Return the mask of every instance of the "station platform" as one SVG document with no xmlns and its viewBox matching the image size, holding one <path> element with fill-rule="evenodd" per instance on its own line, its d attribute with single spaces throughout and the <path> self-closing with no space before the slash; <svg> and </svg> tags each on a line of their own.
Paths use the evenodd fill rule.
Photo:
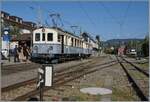
<svg viewBox="0 0 150 102">
<path fill-rule="evenodd" d="M 32 63 L 30 61 L 22 62 L 14 62 L 14 57 L 10 57 L 10 61 L 9 59 L 3 60 L 1 60 L 1 66 L 6 65 L 13 65 L 25 63 Z"/>
</svg>

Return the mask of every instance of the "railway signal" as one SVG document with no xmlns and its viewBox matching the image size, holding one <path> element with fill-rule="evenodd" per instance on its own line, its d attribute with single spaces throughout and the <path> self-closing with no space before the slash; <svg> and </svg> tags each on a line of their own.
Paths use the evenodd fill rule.
<svg viewBox="0 0 150 102">
<path fill-rule="evenodd" d="M 38 71 L 38 79 L 37 88 L 39 89 L 40 93 L 40 101 L 44 100 L 43 99 L 43 89 L 45 86 L 50 87 L 52 86 L 52 79 L 53 71 L 53 67 L 54 66 L 45 64 L 41 66 L 43 67 L 41 68 L 39 68 Z"/>
<path fill-rule="evenodd" d="M 44 79 L 44 69 L 43 68 L 39 68 L 38 71 L 38 79 L 37 88 L 38 88 L 42 85 L 43 87 Z"/>
</svg>

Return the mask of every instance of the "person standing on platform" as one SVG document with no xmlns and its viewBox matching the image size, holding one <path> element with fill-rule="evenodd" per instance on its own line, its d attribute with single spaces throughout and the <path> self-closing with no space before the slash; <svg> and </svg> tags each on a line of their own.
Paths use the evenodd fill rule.
<svg viewBox="0 0 150 102">
<path fill-rule="evenodd" d="M 26 44 L 24 44 L 23 49 L 23 53 L 26 58 L 26 61 L 28 61 L 29 57 L 29 51 Z"/>
<path fill-rule="evenodd" d="M 23 54 L 23 47 L 20 45 L 19 44 L 18 50 L 19 54 L 19 58 L 22 63 L 25 59 L 25 56 Z"/>
<path fill-rule="evenodd" d="M 14 52 L 14 62 L 20 62 L 19 57 L 18 49 L 17 45 L 15 45 Z"/>
</svg>

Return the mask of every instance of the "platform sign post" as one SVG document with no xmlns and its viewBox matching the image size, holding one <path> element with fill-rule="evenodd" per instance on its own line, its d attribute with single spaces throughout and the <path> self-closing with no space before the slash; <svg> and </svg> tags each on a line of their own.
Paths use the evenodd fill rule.
<svg viewBox="0 0 150 102">
<path fill-rule="evenodd" d="M 43 89 L 46 85 L 46 87 L 51 87 L 52 85 L 53 80 L 52 82 L 53 76 L 52 78 L 53 74 L 53 66 L 51 65 L 46 64 L 42 65 L 42 68 L 39 68 L 38 71 L 38 79 L 37 88 L 39 89 L 40 95 L 40 101 L 43 101 Z"/>
<path fill-rule="evenodd" d="M 43 68 L 39 68 L 38 71 L 38 80 L 37 87 L 40 93 L 40 101 L 44 100 L 43 99 L 43 92 L 42 88 L 43 90 L 44 78 L 44 69 Z"/>
<path fill-rule="evenodd" d="M 10 62 L 10 51 L 9 53 L 10 47 L 10 33 L 9 35 L 10 29 L 8 28 L 4 28 L 2 38 L 2 51 L 7 53 L 5 54 L 7 55 L 4 55 L 7 59 L 8 57 Z"/>
</svg>

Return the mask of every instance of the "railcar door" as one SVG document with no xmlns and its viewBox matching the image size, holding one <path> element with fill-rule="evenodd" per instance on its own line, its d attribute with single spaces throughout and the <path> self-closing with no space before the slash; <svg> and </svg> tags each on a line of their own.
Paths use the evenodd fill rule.
<svg viewBox="0 0 150 102">
<path fill-rule="evenodd" d="M 64 35 L 61 35 L 61 52 L 63 55 L 64 51 Z"/>
</svg>

